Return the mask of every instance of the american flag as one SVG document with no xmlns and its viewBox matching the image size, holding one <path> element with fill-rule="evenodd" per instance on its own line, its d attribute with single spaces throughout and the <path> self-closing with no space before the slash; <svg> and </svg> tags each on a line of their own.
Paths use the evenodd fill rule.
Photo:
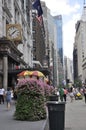
<svg viewBox="0 0 86 130">
<path fill-rule="evenodd" d="M 43 20 L 42 16 L 43 12 L 41 5 L 40 0 L 34 0 L 32 3 L 33 8 L 37 10 L 38 15 L 36 17 L 40 24 L 41 26 L 42 24 L 42 20 Z"/>
<path fill-rule="evenodd" d="M 41 26 L 43 22 L 43 18 L 41 14 L 41 16 L 37 17 L 39 16 L 36 16 L 37 19 Z"/>
</svg>

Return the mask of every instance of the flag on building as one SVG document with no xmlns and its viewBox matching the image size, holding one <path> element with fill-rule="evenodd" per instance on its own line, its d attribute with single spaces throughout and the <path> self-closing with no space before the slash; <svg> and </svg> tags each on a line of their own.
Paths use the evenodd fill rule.
<svg viewBox="0 0 86 130">
<path fill-rule="evenodd" d="M 40 0 L 35 0 L 32 5 L 33 5 L 34 9 L 36 9 L 38 13 L 38 17 L 42 15 L 43 13 L 43 11 L 41 5 Z"/>
<path fill-rule="evenodd" d="M 40 23 L 41 24 L 43 19 L 42 18 L 43 11 L 41 5 L 40 0 L 34 0 L 32 3 L 33 8 L 37 10 L 38 15 L 36 16 L 38 20 Z"/>
<path fill-rule="evenodd" d="M 41 26 L 43 23 L 43 19 L 42 14 L 41 16 L 38 17 L 37 15 L 36 17 Z"/>
</svg>

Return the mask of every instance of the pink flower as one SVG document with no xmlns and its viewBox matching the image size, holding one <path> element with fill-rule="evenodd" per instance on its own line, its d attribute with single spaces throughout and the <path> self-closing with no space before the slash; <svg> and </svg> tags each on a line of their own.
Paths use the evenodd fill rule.
<svg viewBox="0 0 86 130">
<path fill-rule="evenodd" d="M 31 91 L 47 96 L 51 95 L 54 91 L 54 87 L 49 85 L 44 82 L 43 81 L 31 78 L 29 78 L 20 80 L 19 81 L 17 85 L 17 88 L 20 89 L 23 87 L 21 86 L 26 86 L 30 92 Z"/>
</svg>

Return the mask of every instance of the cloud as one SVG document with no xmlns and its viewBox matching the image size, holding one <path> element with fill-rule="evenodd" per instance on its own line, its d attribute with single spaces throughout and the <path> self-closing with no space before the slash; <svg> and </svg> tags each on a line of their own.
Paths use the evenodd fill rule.
<svg viewBox="0 0 86 130">
<path fill-rule="evenodd" d="M 60 14 L 65 15 L 69 15 L 69 14 L 77 11 L 78 8 L 79 10 L 80 6 L 80 5 L 76 3 L 76 4 L 71 6 L 69 3 L 69 0 L 50 0 L 52 1 L 47 0 L 43 0 L 41 1 L 46 1 L 46 3 L 47 7 L 51 10 L 51 14 L 54 15 Z"/>
</svg>

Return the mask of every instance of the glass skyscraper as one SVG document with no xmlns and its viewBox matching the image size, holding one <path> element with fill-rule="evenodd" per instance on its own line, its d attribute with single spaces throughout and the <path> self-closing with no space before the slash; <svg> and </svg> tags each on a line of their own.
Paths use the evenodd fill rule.
<svg viewBox="0 0 86 130">
<path fill-rule="evenodd" d="M 56 44 L 58 52 L 57 51 L 58 55 L 58 72 L 59 84 L 63 84 L 62 83 L 64 79 L 64 71 L 63 66 L 64 68 L 63 63 L 63 38 L 62 25 L 62 15 L 56 15 L 58 16 L 54 16 L 54 18 L 56 26 L 56 34 L 57 38 L 55 39 L 57 39 Z"/>
<path fill-rule="evenodd" d="M 62 25 L 62 15 L 56 15 L 58 16 L 54 16 L 56 26 L 57 30 L 57 43 L 58 53 L 63 67 L 63 38 Z"/>
</svg>

